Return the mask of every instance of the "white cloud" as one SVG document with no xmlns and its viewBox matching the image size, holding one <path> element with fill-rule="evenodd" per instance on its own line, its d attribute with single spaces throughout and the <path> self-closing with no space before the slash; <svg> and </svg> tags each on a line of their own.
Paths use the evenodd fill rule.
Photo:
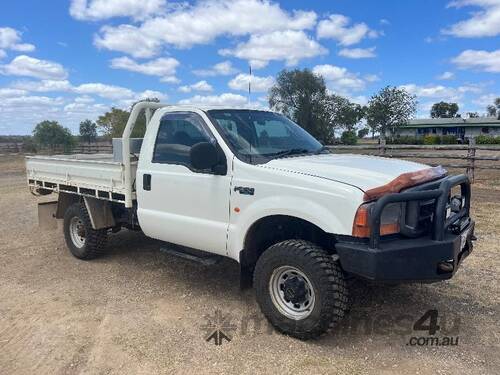
<svg viewBox="0 0 500 375">
<path fill-rule="evenodd" d="M 462 69 L 475 69 L 481 71 L 496 73 L 500 73 L 500 49 L 494 51 L 476 50 L 466 50 L 459 54 L 459 55 L 452 59 L 452 62 Z"/>
<path fill-rule="evenodd" d="M 11 86 L 15 88 L 21 89 L 33 92 L 42 92 L 65 91 L 69 91 L 73 88 L 69 81 L 65 80 L 42 80 L 40 81 L 22 81 L 14 82 Z"/>
<path fill-rule="evenodd" d="M 23 96 L 27 94 L 27 91 L 22 89 L 14 88 L 0 88 L 0 98 L 9 97 L 19 96 Z"/>
<path fill-rule="evenodd" d="M 475 104 L 479 106 L 484 110 L 489 105 L 493 104 L 495 99 L 498 98 L 498 94 L 491 94 L 493 93 L 482 95 L 471 101 Z"/>
<path fill-rule="evenodd" d="M 237 45 L 234 49 L 223 49 L 218 52 L 224 56 L 234 56 L 243 59 L 248 60 L 253 68 L 261 68 L 267 65 L 269 61 L 278 60 L 285 60 L 287 66 L 292 66 L 297 64 L 301 59 L 314 57 L 320 55 L 326 54 L 327 50 L 315 41 L 311 39 L 302 31 L 285 30 L 287 31 L 277 31 L 265 34 L 252 35 L 248 41 Z"/>
<path fill-rule="evenodd" d="M 96 117 L 101 114 L 107 111 L 109 107 L 103 104 L 99 103 L 92 104 L 88 103 L 84 103 L 75 101 L 64 106 L 63 111 L 70 114 L 84 114 L 91 117 Z"/>
<path fill-rule="evenodd" d="M 230 107 L 241 106 L 245 106 L 247 103 L 247 98 L 241 95 L 237 94 L 228 93 L 224 93 L 220 95 L 214 95 L 206 96 L 196 95 L 192 98 L 186 99 L 179 101 L 179 104 L 190 105 L 190 104 L 203 105 L 226 106 Z"/>
<path fill-rule="evenodd" d="M 94 38 L 94 44 L 99 48 L 100 48 L 127 53 L 136 58 L 148 58 L 158 54 L 162 43 L 160 39 L 145 33 L 138 27 L 130 25 L 120 25 L 116 27 L 105 26 L 100 29 L 102 36 L 96 35 Z"/>
<path fill-rule="evenodd" d="M 458 8 L 466 6 L 470 6 L 481 7 L 480 11 L 473 12 L 471 17 L 467 20 L 461 21 L 441 31 L 445 34 L 460 37 L 470 38 L 481 37 L 491 37 L 500 35 L 500 1 L 496 0 L 456 0 L 448 4 L 448 7 L 453 7 Z"/>
<path fill-rule="evenodd" d="M 364 23 L 357 23 L 350 26 L 351 21 L 350 18 L 340 14 L 332 14 L 328 19 L 322 20 L 318 23 L 317 32 L 317 38 L 327 38 L 336 40 L 340 45 L 347 46 L 359 43 L 363 39 L 367 37 L 370 38 L 374 38 L 379 36 L 379 32 L 372 30 Z"/>
<path fill-rule="evenodd" d="M 75 98 L 74 101 L 76 103 L 92 103 L 96 100 L 95 99 L 87 95 L 83 95 L 85 96 L 80 96 Z"/>
<path fill-rule="evenodd" d="M 374 74 L 368 74 L 364 76 L 364 79 L 368 82 L 375 82 L 380 80 L 380 77 L 378 75 Z"/>
<path fill-rule="evenodd" d="M 12 88 L 25 90 L 31 92 L 71 92 L 79 94 L 84 94 L 84 97 L 89 98 L 88 95 L 95 95 L 110 99 L 117 99 L 130 98 L 134 96 L 134 92 L 133 91 L 123 87 L 98 83 L 85 83 L 74 87 L 68 80 L 42 80 L 40 81 L 22 81 L 12 83 Z"/>
<path fill-rule="evenodd" d="M 375 51 L 375 47 L 370 47 L 372 48 L 354 48 L 350 49 L 346 48 L 341 49 L 338 53 L 339 56 L 342 56 L 348 58 L 356 59 L 367 58 L 371 58 L 376 57 Z"/>
<path fill-rule="evenodd" d="M 479 94 L 484 90 L 483 85 L 479 84 L 467 84 L 457 87 L 452 87 L 440 85 L 426 85 L 422 86 L 411 83 L 399 87 L 405 88 L 408 92 L 417 96 L 418 104 L 418 110 L 419 116 L 427 117 L 433 103 L 440 101 L 453 102 L 457 102 L 462 112 L 466 112 L 468 110 L 477 110 L 477 108 L 467 108 L 469 103 L 474 103 L 473 94 Z"/>
<path fill-rule="evenodd" d="M 364 89 L 366 85 L 366 81 L 369 81 L 375 77 L 369 76 L 369 80 L 362 79 L 358 74 L 350 72 L 345 68 L 327 64 L 323 65 L 317 65 L 311 70 L 316 74 L 322 76 L 325 80 L 329 89 L 335 92 L 345 93 L 351 91 L 358 91 Z"/>
<path fill-rule="evenodd" d="M 58 63 L 46 60 L 42 60 L 23 55 L 15 57 L 9 64 L 0 65 L 0 74 L 9 75 L 34 77 L 35 78 L 54 80 L 61 80 L 66 78 L 68 74 L 62 65 Z"/>
<path fill-rule="evenodd" d="M 2 124 L 0 128 L 0 134 L 29 134 L 36 123 L 46 119 L 55 119 L 63 125 L 71 128 L 76 135 L 79 122 L 87 118 L 95 119 L 108 110 L 112 106 L 128 109 L 133 102 L 148 98 L 157 98 L 164 101 L 168 96 L 158 91 L 147 90 L 142 92 L 135 92 L 126 88 L 98 83 L 90 83 L 74 86 L 66 82 L 63 87 L 43 81 L 39 81 L 40 87 L 35 86 L 36 82 L 27 81 L 14 83 L 22 87 L 26 87 L 30 91 L 15 87 L 0 88 L 0 109 Z M 82 95 L 72 98 L 68 96 L 62 97 L 55 97 L 33 95 L 29 94 L 31 90 L 63 91 Z M 99 102 L 92 96 L 98 96 L 111 100 L 109 101 Z"/>
<path fill-rule="evenodd" d="M 127 103 L 148 98 L 156 98 L 163 100 L 167 98 L 167 95 L 158 91 L 148 90 L 141 92 L 135 92 L 127 88 L 119 86 L 100 83 L 86 83 L 75 86 L 66 80 L 43 80 L 39 81 L 20 81 L 12 83 L 11 88 L 0 89 L 0 96 L 2 92 L 6 95 L 23 95 L 28 92 L 64 92 L 82 94 L 73 101 L 77 103 L 90 103 L 95 100 L 89 95 L 95 95 L 104 98 L 119 101 L 116 103 Z"/>
<path fill-rule="evenodd" d="M 127 57 L 113 58 L 110 65 L 114 69 L 122 69 L 143 74 L 162 77 L 162 82 L 178 82 L 177 78 L 175 77 L 176 69 L 179 64 L 179 61 L 171 57 L 165 58 L 160 58 L 143 63 L 139 63 Z"/>
<path fill-rule="evenodd" d="M 203 69 L 193 70 L 194 75 L 203 76 L 209 77 L 210 76 L 226 75 L 230 75 L 234 74 L 238 72 L 238 69 L 234 68 L 231 62 L 227 60 L 222 62 L 221 62 L 214 65 L 210 68 L 208 69 Z"/>
<path fill-rule="evenodd" d="M 192 91 L 203 91 L 208 92 L 213 91 L 213 88 L 207 81 L 203 80 L 190 85 L 186 85 L 179 87 L 179 91 L 184 93 L 188 93 Z"/>
<path fill-rule="evenodd" d="M 263 0 L 204 0 L 192 5 L 186 4 L 173 8 L 164 14 L 148 19 L 138 26 L 126 25 L 121 25 L 114 27 L 106 26 L 101 29 L 99 34 L 95 39 L 95 43 L 98 47 L 128 53 L 136 57 L 150 57 L 159 53 L 161 46 L 166 44 L 181 48 L 188 48 L 197 44 L 206 44 L 218 37 L 226 35 L 235 36 L 242 36 L 257 33 L 267 33 L 279 30 L 302 30 L 312 28 L 316 22 L 316 16 L 315 12 L 295 11 L 290 13 L 282 9 L 279 4 Z"/>
<path fill-rule="evenodd" d="M 0 101 L 0 107 L 7 107 L 11 109 L 16 108 L 22 107 L 26 108 L 43 107 L 49 106 L 60 105 L 65 101 L 61 98 L 54 98 L 43 96 L 15 96 L 13 97 L 5 98 Z"/>
<path fill-rule="evenodd" d="M 454 73 L 449 71 L 448 71 L 443 72 L 443 73 L 436 77 L 439 80 L 451 80 L 455 78 L 455 77 Z"/>
<path fill-rule="evenodd" d="M 0 50 L 0 60 L 6 57 L 7 55 L 5 51 L 1 49 Z"/>
<path fill-rule="evenodd" d="M 459 99 L 460 95 L 457 89 L 441 85 L 432 85 L 420 86 L 412 83 L 410 84 L 402 85 L 399 87 L 403 88 L 410 93 L 415 95 L 418 97 L 433 98 L 445 100 L 453 100 L 455 101 Z"/>
<path fill-rule="evenodd" d="M 69 11 L 71 16 L 80 20 L 101 20 L 114 17 L 131 17 L 135 19 L 140 19 L 152 14 L 159 12 L 164 6 L 166 2 L 165 0 L 72 0 Z"/>
<path fill-rule="evenodd" d="M 249 81 L 251 84 L 251 92 L 267 92 L 274 83 L 274 79 L 272 76 L 262 77 L 246 74 L 239 74 L 231 80 L 230 80 L 228 84 L 231 89 L 236 90 L 244 91 L 248 91 L 249 85 Z"/>
<path fill-rule="evenodd" d="M 0 49 L 8 49 L 21 52 L 30 52 L 35 50 L 35 46 L 31 44 L 21 43 L 21 33 L 13 28 L 7 27 L 0 27 Z"/>
<path fill-rule="evenodd" d="M 73 88 L 73 91 L 80 94 L 84 94 L 97 95 L 104 98 L 111 99 L 123 99 L 130 98 L 134 96 L 134 92 L 130 89 L 118 86 L 110 85 L 99 83 L 87 83 L 79 85 Z"/>
</svg>

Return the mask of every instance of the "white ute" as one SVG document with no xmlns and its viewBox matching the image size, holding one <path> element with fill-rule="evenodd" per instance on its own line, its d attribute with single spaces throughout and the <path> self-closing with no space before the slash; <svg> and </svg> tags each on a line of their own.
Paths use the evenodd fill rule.
<svg viewBox="0 0 500 375">
<path fill-rule="evenodd" d="M 164 105 L 159 103 L 142 102 L 134 106 L 121 139 L 114 140 L 114 155 L 29 156 L 25 159 L 29 189 L 38 194 L 58 193 L 58 201 L 39 204 L 39 223 L 49 227 L 58 219 L 64 219 L 64 233 L 68 248 L 75 257 L 87 260 L 100 255 L 104 249 L 108 232 L 126 228 L 141 231 L 152 238 L 179 245 L 191 256 L 211 254 L 232 258 L 240 264 L 242 282 L 253 282 L 257 300 L 263 313 L 279 331 L 303 339 L 319 336 L 340 321 L 346 312 L 348 300 L 346 278 L 353 276 L 384 282 L 438 281 L 451 278 L 461 262 L 472 250 L 474 223 L 469 216 L 470 200 L 470 185 L 466 176 L 448 176 L 444 169 L 401 160 L 355 155 L 333 154 L 299 126 L 278 113 L 257 110 Z M 143 139 L 129 138 L 141 111 L 146 115 L 146 132 Z"/>
</svg>

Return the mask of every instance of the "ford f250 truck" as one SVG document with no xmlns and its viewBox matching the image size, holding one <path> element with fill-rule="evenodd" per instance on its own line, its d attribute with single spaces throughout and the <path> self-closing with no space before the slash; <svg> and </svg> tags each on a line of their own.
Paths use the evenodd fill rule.
<svg viewBox="0 0 500 375">
<path fill-rule="evenodd" d="M 355 277 L 390 283 L 411 282 L 430 282 L 451 279 L 462 261 L 472 250 L 475 223 L 470 217 L 471 184 L 465 175 L 451 176 L 441 167 L 431 167 L 413 162 L 370 156 L 334 154 L 296 124 L 281 114 L 258 110 L 177 106 L 143 102 L 134 106 L 122 137 L 116 140 L 113 155 L 29 156 L 26 161 L 28 183 L 33 192 L 40 194 L 58 193 L 57 201 L 38 205 L 40 222 L 63 220 L 63 231 L 68 248 L 75 257 L 86 260 L 96 257 L 104 250 L 108 232 L 125 228 L 142 231 L 147 236 L 190 249 L 232 258 L 240 264 L 242 280 L 251 280 L 262 312 L 279 331 L 303 339 L 317 337 L 339 322 L 346 312 L 348 301 L 346 278 Z M 144 139 L 131 139 L 131 133 L 139 115 L 143 110 L 147 119 Z"/>
</svg>

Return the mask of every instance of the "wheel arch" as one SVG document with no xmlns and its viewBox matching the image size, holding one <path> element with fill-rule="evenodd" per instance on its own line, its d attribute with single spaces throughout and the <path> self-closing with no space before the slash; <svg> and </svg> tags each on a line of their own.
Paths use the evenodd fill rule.
<svg viewBox="0 0 500 375">
<path fill-rule="evenodd" d="M 243 246 L 243 250 L 240 251 L 239 258 L 242 267 L 252 269 L 260 255 L 269 247 L 279 242 L 292 239 L 306 240 L 321 246 L 329 252 L 334 253 L 334 238 L 332 234 L 325 231 L 316 224 L 310 221 L 300 217 L 281 214 L 274 214 L 259 218 L 247 229 L 244 239 Z"/>
</svg>

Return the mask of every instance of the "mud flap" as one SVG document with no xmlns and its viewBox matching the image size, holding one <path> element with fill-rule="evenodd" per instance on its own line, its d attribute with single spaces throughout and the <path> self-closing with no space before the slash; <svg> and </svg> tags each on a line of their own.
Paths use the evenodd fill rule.
<svg viewBox="0 0 500 375">
<path fill-rule="evenodd" d="M 38 220 L 39 228 L 43 230 L 54 230 L 58 228 L 58 221 L 56 217 L 56 213 L 58 205 L 58 201 L 52 201 L 50 202 L 38 203 Z"/>
</svg>

